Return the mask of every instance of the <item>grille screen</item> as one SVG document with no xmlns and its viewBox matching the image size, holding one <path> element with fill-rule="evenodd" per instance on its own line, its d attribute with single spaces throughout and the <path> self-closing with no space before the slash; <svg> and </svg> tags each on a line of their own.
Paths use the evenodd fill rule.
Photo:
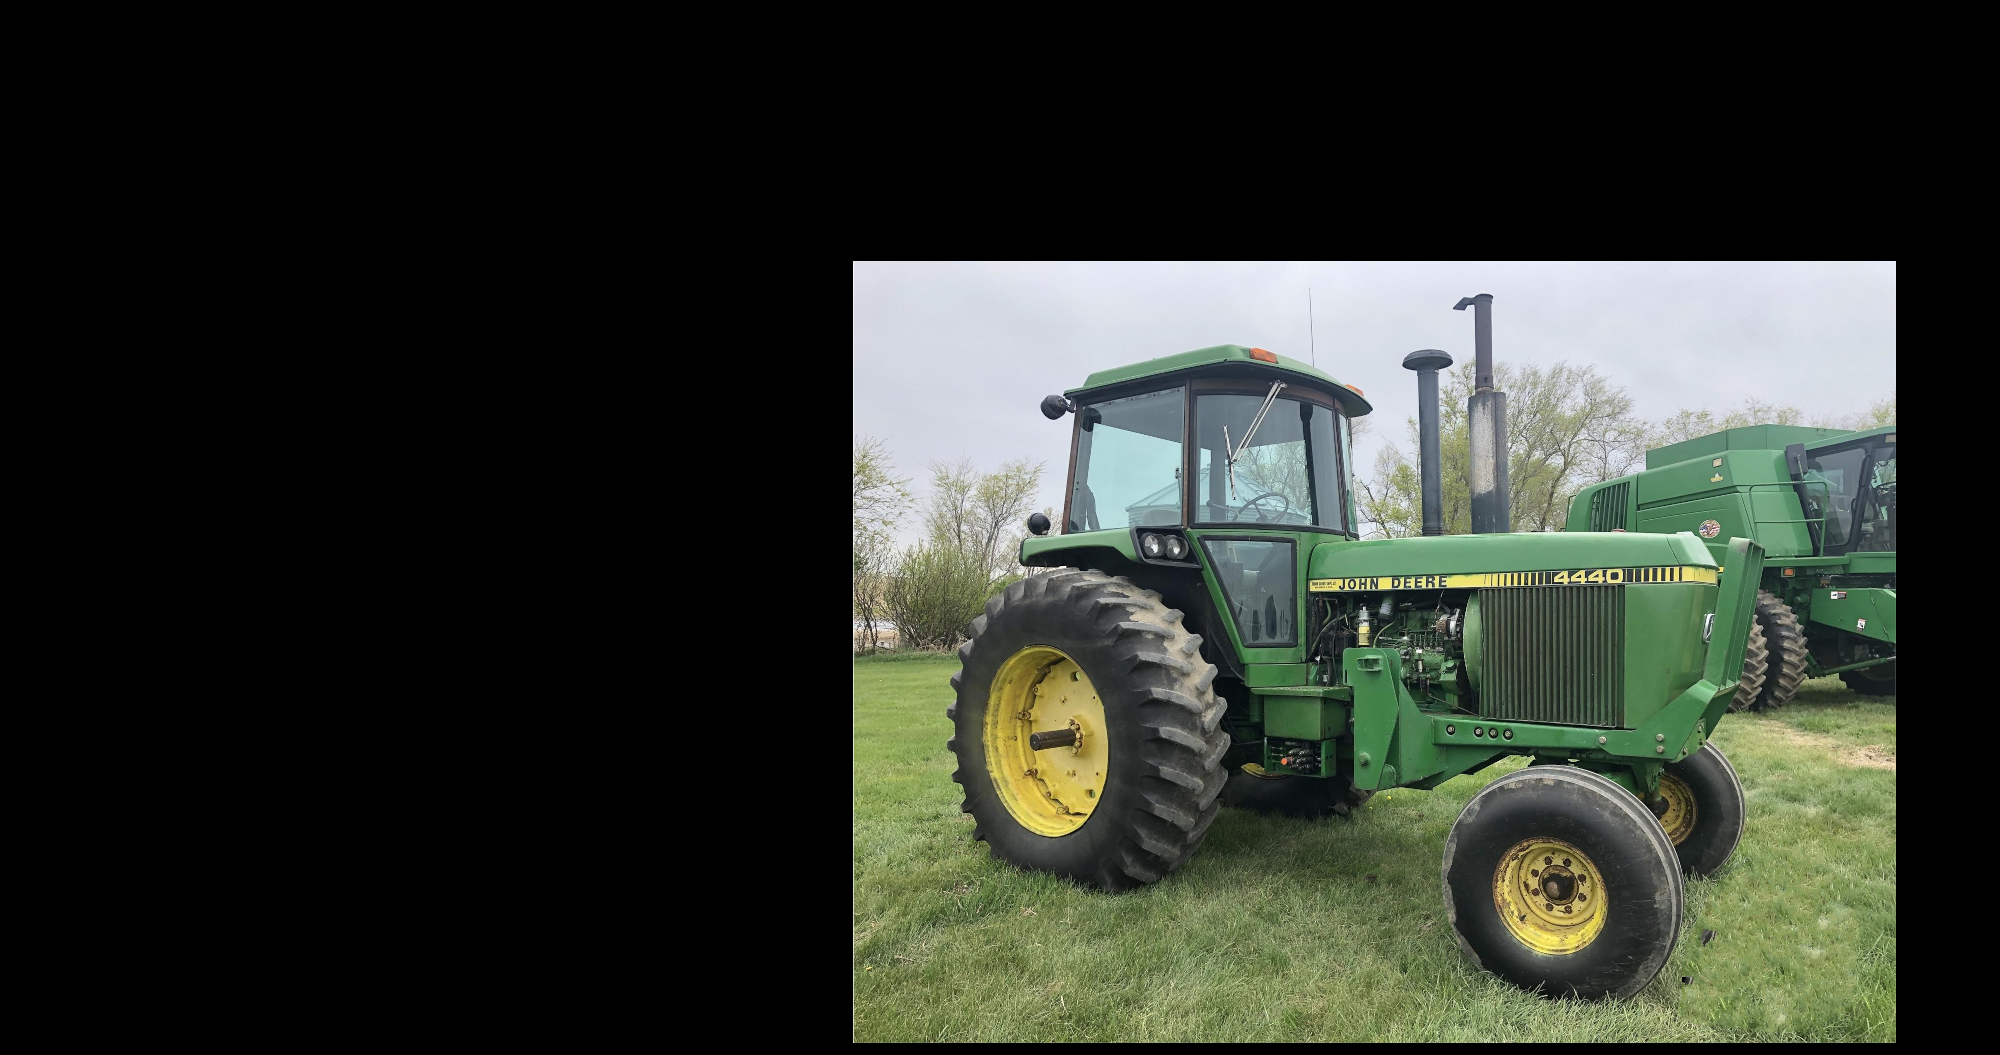
<svg viewBox="0 0 2000 1055">
<path fill-rule="evenodd" d="M 1623 726 L 1623 586 L 1576 587 L 1481 589 L 1481 659 L 1480 714 L 1491 718 L 1616 729 Z"/>
<path fill-rule="evenodd" d="M 1593 494 L 1589 510 L 1589 531 L 1607 531 L 1617 528 L 1627 528 L 1625 518 L 1629 481 L 1605 487 Z"/>
</svg>

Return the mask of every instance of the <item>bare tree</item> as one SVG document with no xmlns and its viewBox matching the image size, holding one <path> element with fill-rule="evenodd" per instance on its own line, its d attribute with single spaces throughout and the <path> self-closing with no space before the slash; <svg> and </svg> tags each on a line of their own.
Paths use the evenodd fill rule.
<svg viewBox="0 0 2000 1055">
<path fill-rule="evenodd" d="M 864 647 L 871 652 L 880 645 L 875 622 L 881 607 L 882 579 L 892 558 L 890 531 L 912 503 L 906 480 L 895 478 L 885 441 L 868 435 L 855 442 L 853 449 L 854 475 L 853 506 L 853 612 L 862 625 Z"/>
<path fill-rule="evenodd" d="M 932 487 L 925 515 L 927 535 L 933 543 L 967 555 L 987 570 L 989 584 L 1005 578 L 1017 564 L 1015 556 L 1023 532 L 1022 525 L 1036 495 L 1046 463 L 1021 459 L 1004 463 L 994 473 L 980 473 L 968 459 L 931 465 Z"/>
</svg>

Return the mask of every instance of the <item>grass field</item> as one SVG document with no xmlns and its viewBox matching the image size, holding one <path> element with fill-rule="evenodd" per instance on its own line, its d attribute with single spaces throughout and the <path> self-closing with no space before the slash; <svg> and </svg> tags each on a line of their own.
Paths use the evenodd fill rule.
<svg viewBox="0 0 2000 1055">
<path fill-rule="evenodd" d="M 1379 793 L 1353 820 L 1287 821 L 1224 809 L 1195 857 L 1161 884 L 1114 896 L 1003 866 L 973 839 L 945 742 L 953 657 L 895 655 L 854 661 L 854 1038 L 872 1041 L 1484 1040 L 1545 1043 L 1614 1040 L 1895 1040 L 1895 701 L 1852 694 L 1836 677 L 1807 682 L 1797 699 L 1774 715 L 1728 715 L 1716 734 L 1748 791 L 1749 825 L 1736 855 L 1714 880 L 1689 880 L 1683 937 L 1661 976 L 1630 1002 L 1592 1005 L 1541 1000 L 1473 969 L 1457 947 L 1443 912 L 1439 875 L 1443 841 L 1460 808 L 1481 786 L 1521 764 L 1512 761 L 1432 790 Z"/>
</svg>

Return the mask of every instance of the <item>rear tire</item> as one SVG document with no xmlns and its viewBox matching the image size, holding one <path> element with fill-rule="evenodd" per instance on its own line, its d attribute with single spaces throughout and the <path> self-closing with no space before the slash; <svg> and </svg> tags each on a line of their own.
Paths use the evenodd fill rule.
<svg viewBox="0 0 2000 1055">
<path fill-rule="evenodd" d="M 963 667 L 951 680 L 957 699 L 946 711 L 956 730 L 947 744 L 960 763 L 952 778 L 964 786 L 962 811 L 975 817 L 974 838 L 988 842 L 992 856 L 1023 869 L 1051 872 L 1082 884 L 1116 891 L 1156 882 L 1187 863 L 1217 814 L 1225 777 L 1220 763 L 1231 741 L 1220 725 L 1227 704 L 1212 691 L 1217 669 L 1200 657 L 1201 638 L 1184 629 L 1181 612 L 1165 607 L 1158 594 L 1099 571 L 1067 569 L 1011 583 L 972 624 L 972 637 L 958 651 Z M 1092 701 L 1080 715 L 1081 746 L 1026 750 L 1030 732 L 1046 735 L 1062 723 L 1042 720 L 1043 712 L 1077 712 L 1070 693 L 1088 693 Z M 998 774 L 994 766 L 1021 762 Z"/>
<path fill-rule="evenodd" d="M 1348 816 L 1371 797 L 1372 792 L 1355 788 L 1351 782 L 1337 775 L 1324 778 L 1262 773 L 1260 767 L 1245 766 L 1230 770 L 1222 796 L 1223 805 L 1259 813 L 1301 819 L 1315 819 L 1332 815 Z"/>
<path fill-rule="evenodd" d="M 1752 708 L 1758 710 L 1774 709 L 1790 702 L 1806 677 L 1807 651 L 1805 635 L 1794 611 L 1771 592 L 1759 590 L 1755 613 L 1756 624 L 1763 632 L 1768 651 L 1767 676 L 1761 691 Z"/>
<path fill-rule="evenodd" d="M 1684 885 L 1679 859 L 1661 824 L 1635 795 L 1606 777 L 1573 766 L 1535 766 L 1502 776 L 1473 797 L 1455 822 L 1445 845 L 1442 873 L 1446 909 L 1462 949 L 1475 965 L 1527 990 L 1588 1000 L 1631 997 L 1653 980 L 1670 957 L 1682 922 Z"/>
<path fill-rule="evenodd" d="M 1661 780 L 1661 793 L 1668 801 L 1668 812 L 1659 819 L 1679 857 L 1683 870 L 1699 879 L 1711 876 L 1732 856 L 1741 838 L 1747 815 L 1744 792 L 1738 776 L 1722 751 L 1710 742 L 1685 759 L 1665 765 Z"/>
<path fill-rule="evenodd" d="M 1896 696 L 1896 663 L 1887 663 L 1878 667 L 1842 672 L 1839 676 L 1852 690 L 1863 695 L 1880 696 Z M 1875 675 L 1875 671 L 1886 671 L 1886 674 Z"/>
<path fill-rule="evenodd" d="M 1760 625 L 1753 620 L 1748 637 L 1740 685 L 1728 706 L 1728 711 L 1737 712 L 1749 709 L 1756 703 L 1768 676 L 1769 652 L 1766 637 Z"/>
</svg>

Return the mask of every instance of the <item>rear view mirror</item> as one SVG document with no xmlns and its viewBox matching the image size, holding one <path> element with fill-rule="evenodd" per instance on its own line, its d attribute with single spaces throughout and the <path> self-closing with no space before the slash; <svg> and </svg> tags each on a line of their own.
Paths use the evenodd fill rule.
<svg viewBox="0 0 2000 1055">
<path fill-rule="evenodd" d="M 1791 477 L 1795 480 L 1802 479 L 1806 470 L 1806 457 L 1803 443 L 1792 443 L 1785 447 L 1784 454 L 1788 471 Z"/>
</svg>

